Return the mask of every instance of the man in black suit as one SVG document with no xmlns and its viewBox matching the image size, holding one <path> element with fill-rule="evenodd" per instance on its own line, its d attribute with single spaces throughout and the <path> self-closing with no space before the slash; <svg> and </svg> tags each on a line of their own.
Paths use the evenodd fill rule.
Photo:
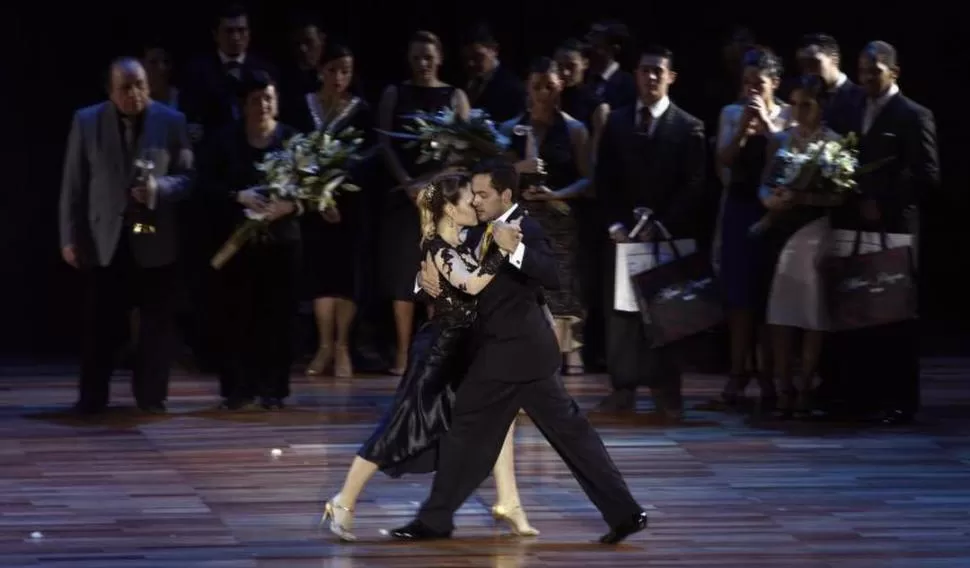
<svg viewBox="0 0 970 568">
<path fill-rule="evenodd" d="M 628 233 L 634 224 L 633 209 L 640 206 L 650 208 L 657 219 L 677 238 L 694 238 L 700 230 L 697 220 L 704 205 L 705 177 L 705 144 L 703 123 L 671 102 L 668 96 L 669 86 L 677 79 L 673 66 L 673 55 L 667 48 L 656 47 L 643 50 L 636 73 L 639 100 L 635 104 L 611 112 L 598 151 L 595 180 L 606 210 L 606 227 L 615 243 L 629 242 Z M 660 420 L 679 420 L 682 412 L 681 369 L 670 346 L 651 350 L 649 333 L 639 314 L 613 311 L 614 265 L 606 272 L 609 317 L 607 345 L 607 365 L 615 391 L 599 405 L 603 411 L 629 411 L 635 409 L 635 390 L 644 381 L 651 387 Z M 652 227 L 640 235 L 647 241 L 659 236 Z M 608 252 L 615 260 L 615 249 Z"/>
<path fill-rule="evenodd" d="M 480 24 L 471 29 L 462 40 L 462 55 L 467 73 L 470 80 L 466 90 L 471 107 L 484 109 L 496 123 L 504 122 L 516 117 L 525 111 L 526 93 L 524 85 L 514 72 L 502 65 L 499 59 L 499 44 L 487 26 Z"/>
<path fill-rule="evenodd" d="M 859 128 L 858 119 L 858 112 L 864 101 L 865 95 L 861 87 L 852 82 L 840 68 L 841 59 L 840 48 L 834 37 L 824 34 L 815 33 L 804 36 L 796 53 L 796 55 L 802 74 L 818 76 L 828 88 L 828 96 L 825 103 L 824 118 L 827 126 L 839 134 L 844 136 L 851 132 L 857 132 Z"/>
<path fill-rule="evenodd" d="M 240 80 L 244 72 L 259 69 L 267 72 L 276 79 L 276 69 L 270 63 L 249 52 L 250 32 L 248 13 L 242 6 L 233 5 L 219 12 L 213 34 L 217 50 L 200 56 L 189 62 L 186 68 L 182 88 L 181 108 L 185 113 L 190 125 L 190 133 L 195 144 L 241 117 L 237 93 Z"/>
<path fill-rule="evenodd" d="M 591 87 L 598 98 L 609 105 L 612 110 L 634 104 L 637 97 L 635 82 L 631 74 L 621 68 L 620 58 L 628 59 L 627 49 L 632 42 L 628 27 L 621 22 L 613 20 L 603 20 L 592 25 L 586 37 L 590 45 L 589 63 L 585 82 Z"/>
<path fill-rule="evenodd" d="M 75 410 L 85 414 L 102 412 L 109 403 L 110 381 L 124 333 L 127 312 L 137 305 L 140 313 L 131 388 L 138 408 L 150 413 L 164 413 L 173 348 L 175 266 L 178 250 L 176 204 L 187 196 L 192 178 L 193 160 L 184 115 L 150 99 L 148 81 L 143 67 L 135 58 L 120 58 L 111 65 L 108 101 L 79 110 L 74 117 L 68 141 L 60 197 L 59 220 L 62 257 L 70 266 L 81 269 L 86 281 L 85 316 L 79 395 Z"/>
<path fill-rule="evenodd" d="M 844 137 L 851 132 L 859 132 L 862 106 L 865 100 L 865 94 L 862 88 L 850 80 L 841 69 L 841 52 L 837 41 L 830 35 L 814 33 L 803 37 L 796 52 L 796 57 L 802 74 L 818 76 L 828 88 L 824 111 L 824 119 L 827 126 Z M 851 382 L 859 380 L 850 375 L 842 373 L 844 366 L 839 363 L 852 359 L 854 355 L 850 352 L 844 352 L 840 343 L 841 334 L 831 333 L 826 335 L 824 348 L 821 355 L 818 372 L 820 383 L 814 393 L 814 402 L 817 408 L 830 413 L 834 419 L 852 410 L 846 407 L 846 394 Z"/>
<path fill-rule="evenodd" d="M 453 514 L 485 479 L 497 458 L 508 428 L 522 407 L 567 465 L 612 529 L 600 541 L 612 545 L 645 528 L 648 519 L 633 497 L 597 434 L 566 390 L 558 374 L 561 357 L 555 334 L 536 299 L 542 288 L 556 289 L 560 284 L 550 246 L 538 223 L 524 214 L 515 201 L 519 178 L 511 164 L 500 162 L 479 164 L 473 171 L 472 187 L 479 220 L 492 223 L 492 241 L 483 240 L 481 228 L 468 238 L 479 239 L 480 247 L 497 246 L 508 253 L 508 259 L 494 279 L 479 295 L 474 359 L 456 394 L 450 431 L 440 443 L 440 459 L 431 494 L 413 522 L 390 533 L 398 539 L 449 538 L 453 530 Z"/>
<path fill-rule="evenodd" d="M 895 48 L 884 41 L 873 41 L 864 48 L 858 59 L 859 82 L 867 96 L 861 111 L 861 130 L 859 161 L 863 165 L 891 158 L 888 163 L 861 177 L 859 182 L 860 198 L 836 212 L 832 223 L 841 228 L 913 235 L 913 252 L 918 253 L 919 207 L 938 189 L 940 177 L 935 120 L 932 112 L 902 94 L 897 83 L 900 71 Z M 851 407 L 879 411 L 885 424 L 903 424 L 912 420 L 919 407 L 919 342 L 917 321 L 913 320 L 846 333 L 843 347 L 851 367 L 841 371 L 853 377 Z"/>
</svg>

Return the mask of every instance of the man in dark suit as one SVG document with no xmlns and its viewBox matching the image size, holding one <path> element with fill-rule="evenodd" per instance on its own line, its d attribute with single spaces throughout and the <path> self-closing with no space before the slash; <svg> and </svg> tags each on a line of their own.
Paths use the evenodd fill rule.
<svg viewBox="0 0 970 568">
<path fill-rule="evenodd" d="M 498 455 L 507 430 L 522 407 L 565 462 L 612 529 L 600 541 L 612 545 L 645 528 L 647 517 L 634 499 L 597 434 L 566 391 L 558 373 L 561 357 L 555 334 L 536 299 L 542 288 L 556 289 L 559 285 L 555 263 L 547 240 L 537 222 L 524 214 L 515 201 L 518 177 L 511 163 L 482 163 L 473 171 L 472 186 L 479 221 L 492 223 L 492 240 L 483 240 L 481 228 L 468 238 L 477 239 L 482 249 L 495 245 L 508 253 L 508 259 L 490 284 L 479 295 L 473 361 L 457 392 L 450 431 L 440 443 L 439 464 L 430 495 L 413 522 L 390 533 L 398 539 L 430 539 L 451 537 L 454 513 L 487 476 Z"/>
<path fill-rule="evenodd" d="M 487 26 L 479 24 L 467 33 L 462 42 L 462 54 L 466 69 L 470 80 L 466 90 L 471 107 L 484 109 L 497 124 L 516 117 L 525 111 L 526 94 L 524 84 L 515 73 L 502 65 L 499 59 L 499 45 Z"/>
<path fill-rule="evenodd" d="M 914 254 L 918 252 L 919 208 L 939 187 L 940 177 L 935 120 L 932 112 L 902 94 L 897 83 L 900 71 L 895 48 L 886 42 L 873 41 L 864 48 L 858 59 L 859 82 L 867 96 L 861 111 L 861 131 L 859 160 L 862 165 L 892 159 L 888 163 L 861 177 L 859 184 L 860 195 L 858 200 L 837 211 L 832 223 L 841 228 L 912 234 Z M 919 407 L 919 342 L 917 321 L 913 320 L 846 333 L 843 347 L 851 367 L 840 371 L 853 377 L 850 407 L 879 411 L 885 424 L 903 424 L 912 420 Z"/>
<path fill-rule="evenodd" d="M 198 143 L 204 136 L 215 133 L 241 116 L 237 94 L 240 79 L 246 71 L 259 69 L 268 72 L 276 79 L 276 69 L 270 63 L 249 52 L 250 32 L 248 13 L 242 6 L 233 5 L 219 12 L 213 34 L 217 49 L 213 52 L 202 55 L 189 62 L 183 75 L 181 107 L 187 117 L 193 142 Z"/>
<path fill-rule="evenodd" d="M 150 99 L 146 72 L 135 58 L 124 58 L 114 61 L 110 69 L 109 100 L 77 111 L 68 140 L 60 198 L 59 221 L 62 257 L 68 264 L 83 271 L 87 287 L 79 396 L 75 409 L 83 414 L 103 411 L 109 403 L 109 384 L 126 325 L 126 311 L 138 305 L 140 313 L 132 381 L 133 397 L 141 410 L 164 413 L 173 346 L 173 290 L 178 243 L 175 204 L 188 193 L 193 164 L 184 115 Z"/>
<path fill-rule="evenodd" d="M 609 105 L 612 110 L 634 104 L 637 97 L 635 82 L 631 74 L 621 68 L 620 58 L 629 59 L 626 51 L 631 43 L 631 36 L 626 25 L 614 20 L 606 20 L 592 24 L 586 38 L 591 47 L 589 55 L 590 66 L 587 71 L 586 82 L 593 90 L 598 98 Z"/>
<path fill-rule="evenodd" d="M 861 87 L 852 82 L 841 69 L 840 47 L 832 36 L 817 33 L 804 36 L 796 53 L 796 55 L 802 74 L 818 76 L 828 88 L 828 96 L 825 103 L 824 118 L 827 126 L 839 134 L 844 136 L 851 132 L 858 132 L 858 113 L 864 101 L 865 95 Z"/>
<path fill-rule="evenodd" d="M 795 56 L 803 74 L 818 76 L 828 88 L 824 111 L 824 119 L 828 127 L 843 136 L 853 132 L 859 133 L 862 106 L 865 100 L 865 94 L 862 88 L 850 80 L 841 69 L 841 52 L 837 41 L 830 35 L 816 33 L 803 36 Z M 848 383 L 859 379 L 841 373 L 840 361 L 847 361 L 855 356 L 850 352 L 844 352 L 840 343 L 841 333 L 831 333 L 826 335 L 818 371 L 820 382 L 814 393 L 814 402 L 817 408 L 837 417 L 847 412 L 845 396 Z"/>
<path fill-rule="evenodd" d="M 605 128 L 598 151 L 595 180 L 606 210 L 606 226 L 614 243 L 629 242 L 629 230 L 634 226 L 633 209 L 640 206 L 650 208 L 657 219 L 677 238 L 694 238 L 700 230 L 696 221 L 704 205 L 705 177 L 705 144 L 703 123 L 671 102 L 667 92 L 677 76 L 673 68 L 673 55 L 667 48 L 653 47 L 642 52 L 636 76 L 639 99 L 635 104 L 612 112 Z M 613 310 L 614 265 L 606 273 L 609 317 L 607 345 L 607 365 L 615 391 L 599 405 L 603 411 L 629 411 L 635 409 L 635 392 L 639 383 L 646 382 L 651 388 L 660 420 L 679 420 L 682 412 L 681 369 L 670 346 L 651 350 L 647 330 L 640 315 Z M 659 236 L 653 226 L 640 235 L 649 241 Z M 608 252 L 615 260 L 615 249 Z"/>
</svg>

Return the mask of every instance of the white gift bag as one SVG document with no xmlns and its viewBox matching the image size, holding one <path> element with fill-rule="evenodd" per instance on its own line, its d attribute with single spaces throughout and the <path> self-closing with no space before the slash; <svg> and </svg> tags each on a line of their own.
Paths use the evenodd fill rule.
<svg viewBox="0 0 970 568">
<path fill-rule="evenodd" d="M 654 254 L 654 244 L 646 242 L 622 243 L 616 245 L 616 250 L 614 304 L 614 310 L 625 312 L 641 312 L 631 278 L 673 260 L 674 254 L 669 241 L 660 242 L 657 248 L 658 255 Z M 697 249 L 696 241 L 692 239 L 680 239 L 674 241 L 676 248 L 682 257 L 695 253 Z"/>
</svg>

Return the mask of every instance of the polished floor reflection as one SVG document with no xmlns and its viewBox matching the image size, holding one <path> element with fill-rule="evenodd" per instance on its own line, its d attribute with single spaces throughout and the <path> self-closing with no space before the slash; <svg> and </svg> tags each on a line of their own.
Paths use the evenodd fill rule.
<svg viewBox="0 0 970 568">
<path fill-rule="evenodd" d="M 396 380 L 387 377 L 297 380 L 291 409 L 278 413 L 225 414 L 214 410 L 215 381 L 207 377 L 181 376 L 174 381 L 169 416 L 147 416 L 122 408 L 100 419 L 83 421 L 57 411 L 73 401 L 74 381 L 66 369 L 33 367 L 7 368 L 0 375 L 0 567 L 124 568 L 483 567 L 702 567 L 967 568 L 970 558 L 970 361 L 934 360 L 925 362 L 926 416 L 917 426 L 886 428 L 839 424 L 746 424 L 740 416 L 692 412 L 684 426 L 663 429 L 640 419 L 593 418 L 615 459 L 651 516 L 651 528 L 617 549 L 591 544 L 606 527 L 558 458 L 527 419 L 521 417 L 517 440 L 518 476 L 524 503 L 542 536 L 529 540 L 514 539 L 493 525 L 487 511 L 494 494 L 489 480 L 458 514 L 458 538 L 443 543 L 413 544 L 389 542 L 380 531 L 407 521 L 427 492 L 431 477 L 373 480 L 358 508 L 356 545 L 341 545 L 315 527 L 321 501 L 338 487 L 354 452 L 390 399 Z M 601 377 L 575 377 L 566 382 L 584 408 L 591 408 L 607 391 Z M 719 378 L 693 375 L 686 383 L 691 404 L 717 393 Z M 126 378 L 114 384 L 118 405 L 130 406 Z"/>
</svg>

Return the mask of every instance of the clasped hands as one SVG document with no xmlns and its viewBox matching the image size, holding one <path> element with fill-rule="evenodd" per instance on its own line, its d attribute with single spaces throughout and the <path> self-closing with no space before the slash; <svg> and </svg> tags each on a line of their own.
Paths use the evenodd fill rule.
<svg viewBox="0 0 970 568">
<path fill-rule="evenodd" d="M 154 176 L 148 176 L 147 178 L 138 182 L 138 184 L 130 189 L 132 199 L 138 203 L 153 209 L 158 187 Z"/>
<path fill-rule="evenodd" d="M 494 221 L 491 225 L 493 243 L 505 254 L 509 254 L 514 251 L 522 240 L 522 234 L 519 219 L 509 222 Z M 418 284 L 421 289 L 432 298 L 438 297 L 441 292 L 440 276 L 430 252 L 421 263 L 421 267 L 418 276 Z"/>
<path fill-rule="evenodd" d="M 267 198 L 261 191 L 262 187 L 258 186 L 241 191 L 237 194 L 237 201 L 247 209 L 257 214 L 262 215 L 265 220 L 274 221 L 297 211 L 296 205 L 293 201 Z"/>
</svg>

